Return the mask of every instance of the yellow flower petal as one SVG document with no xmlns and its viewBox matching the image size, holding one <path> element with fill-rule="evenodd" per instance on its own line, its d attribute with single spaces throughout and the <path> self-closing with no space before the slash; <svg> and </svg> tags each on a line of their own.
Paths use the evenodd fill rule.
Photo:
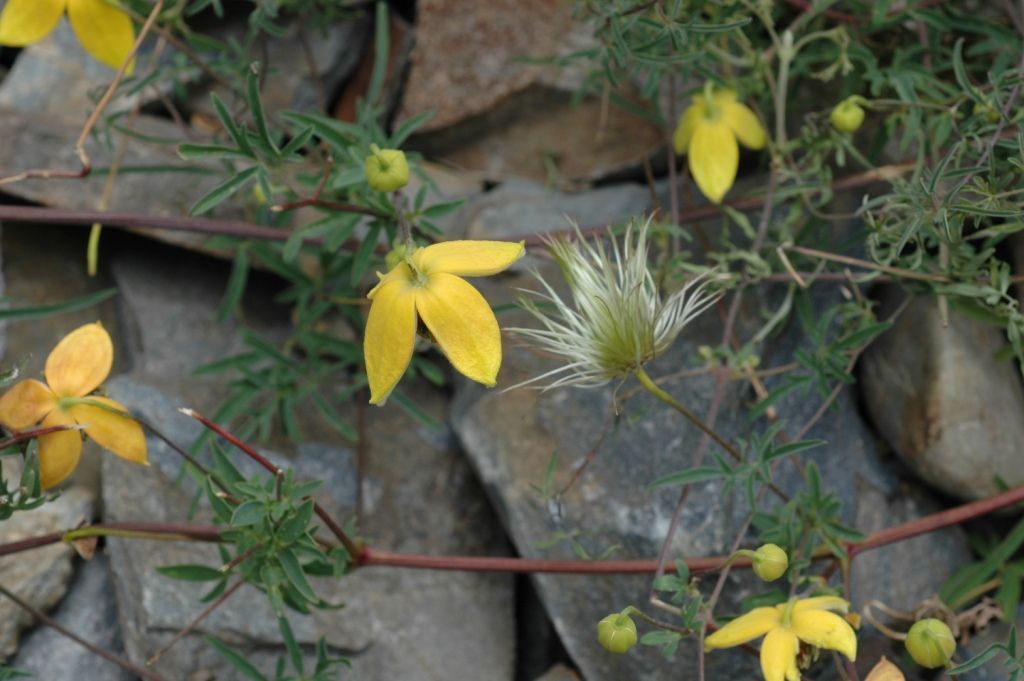
<svg viewBox="0 0 1024 681">
<path fill-rule="evenodd" d="M 130 18 L 122 11 L 102 0 L 67 0 L 68 16 L 73 29 L 84 49 L 96 59 L 114 69 L 120 69 L 127 58 L 135 39 L 134 27 Z M 134 66 L 134 60 L 126 72 L 130 76 Z"/>
<path fill-rule="evenodd" d="M 63 338 L 49 355 L 45 367 L 45 373 L 48 385 L 58 397 L 82 397 L 97 388 L 109 374 L 113 360 L 113 344 L 106 330 L 98 322 L 79 327 Z"/>
<path fill-rule="evenodd" d="M 438 273 L 430 276 L 428 284 L 416 292 L 416 309 L 444 353 L 456 370 L 471 379 L 490 387 L 495 385 L 502 358 L 501 338 L 497 321 L 488 303 L 476 289 L 463 279 L 448 273 Z"/>
<path fill-rule="evenodd" d="M 871 670 L 863 681 L 905 681 L 905 676 L 898 667 L 883 656 L 880 660 Z"/>
<path fill-rule="evenodd" d="M 18 383 L 5 393 L 0 400 L 0 424 L 9 429 L 18 430 L 24 430 L 37 424 L 56 407 L 56 397 L 50 389 L 40 382 L 33 379 L 28 379 Z"/>
<path fill-rule="evenodd" d="M 838 651 L 847 657 L 851 661 L 855 660 L 857 644 L 856 635 L 851 626 L 840 616 L 824 610 L 809 609 L 797 612 L 793 611 L 791 630 L 803 641 L 814 646 Z"/>
<path fill-rule="evenodd" d="M 134 463 L 147 463 L 147 452 L 145 436 L 140 423 L 128 416 L 123 416 L 115 412 L 128 412 L 125 407 L 111 399 L 99 397 L 90 397 L 89 401 L 103 406 L 86 403 L 76 404 L 66 411 L 76 422 L 85 427 L 85 434 L 103 447 L 124 459 Z"/>
<path fill-rule="evenodd" d="M 744 105 L 732 99 L 733 100 L 723 100 L 720 105 L 722 118 L 728 125 L 738 139 L 745 147 L 756 150 L 761 149 L 765 146 L 767 139 L 766 133 L 761 123 L 753 111 Z"/>
<path fill-rule="evenodd" d="M 793 607 L 793 612 L 800 612 L 810 610 L 826 610 L 842 614 L 846 614 L 849 609 L 849 602 L 837 596 L 819 596 L 797 600 Z"/>
<path fill-rule="evenodd" d="M 41 485 L 45 489 L 55 486 L 66 479 L 76 468 L 80 458 L 82 446 L 81 432 L 77 430 L 64 430 L 38 437 L 38 451 Z M 75 421 L 70 415 L 56 409 L 46 416 L 41 425 L 47 427 L 62 425 L 74 425 Z"/>
<path fill-rule="evenodd" d="M 0 16 L 0 45 L 22 47 L 37 42 L 49 34 L 58 25 L 65 8 L 66 0 L 8 0 Z"/>
<path fill-rule="evenodd" d="M 710 650 L 718 648 L 726 648 L 744 644 L 761 636 L 780 625 L 781 617 L 777 610 L 773 607 L 759 607 L 733 620 L 705 638 L 704 650 Z"/>
<path fill-rule="evenodd" d="M 498 241 L 466 240 L 437 243 L 415 251 L 412 256 L 413 265 L 421 272 L 428 274 L 443 272 L 459 276 L 489 276 L 505 270 L 525 253 L 524 242 L 506 242 Z"/>
<path fill-rule="evenodd" d="M 800 681 L 800 675 L 796 662 L 799 646 L 799 642 L 796 635 L 788 629 L 778 627 L 768 632 L 762 644 L 760 655 L 761 666 L 765 681 Z"/>
<path fill-rule="evenodd" d="M 719 203 L 732 185 L 736 176 L 739 158 L 738 145 L 734 134 L 729 125 L 721 119 L 717 121 L 702 121 L 694 131 L 689 150 L 689 168 L 694 179 L 704 195 L 714 203 Z"/>
<path fill-rule="evenodd" d="M 411 360 L 415 341 L 417 321 L 416 312 L 416 293 L 408 281 L 399 276 L 393 276 L 382 281 L 373 291 L 373 300 L 367 322 L 364 339 L 364 357 L 371 394 L 370 404 L 382 405 L 400 380 Z M 408 267 L 403 263 L 396 270 L 403 267 L 408 271 Z"/>
<path fill-rule="evenodd" d="M 698 98 L 685 111 L 680 118 L 673 136 L 673 144 L 676 152 L 680 154 L 687 153 L 688 148 L 694 132 L 699 123 L 703 120 L 706 112 L 706 108 L 702 98 Z"/>
</svg>

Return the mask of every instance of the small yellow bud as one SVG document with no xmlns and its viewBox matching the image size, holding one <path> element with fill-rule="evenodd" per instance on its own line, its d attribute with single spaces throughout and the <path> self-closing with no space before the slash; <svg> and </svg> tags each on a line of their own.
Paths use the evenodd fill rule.
<svg viewBox="0 0 1024 681">
<path fill-rule="evenodd" d="M 375 145 L 371 145 L 372 154 L 365 159 L 365 170 L 367 181 L 372 189 L 383 192 L 392 192 L 406 185 L 409 179 L 409 167 L 405 155 L 401 150 L 393 149 L 381 149 Z"/>
<path fill-rule="evenodd" d="M 754 553 L 752 561 L 753 570 L 758 577 L 767 582 L 774 581 L 782 576 L 788 568 L 788 557 L 785 551 L 775 544 L 769 543 L 761 546 Z"/>
<path fill-rule="evenodd" d="M 619 654 L 624 653 L 631 649 L 637 642 L 637 629 L 634 621 L 627 615 L 623 613 L 614 613 L 601 620 L 598 625 L 598 641 L 609 652 Z"/>
<path fill-rule="evenodd" d="M 984 103 L 984 104 L 976 102 L 973 107 L 972 112 L 975 115 L 984 115 L 988 123 L 996 123 L 1000 118 L 1000 111 L 989 102 Z"/>
<path fill-rule="evenodd" d="M 923 667 L 931 669 L 946 665 L 952 657 L 956 647 L 956 641 L 948 625 L 938 619 L 930 618 L 918 621 L 909 630 L 905 644 L 908 651 L 915 662 Z"/>
<path fill-rule="evenodd" d="M 865 113 L 859 102 L 863 100 L 858 96 L 853 96 L 846 99 L 834 108 L 830 114 L 830 120 L 832 124 L 837 130 L 847 133 L 852 133 L 859 129 L 865 117 Z"/>
<path fill-rule="evenodd" d="M 408 246 L 403 243 L 397 243 L 392 250 L 387 253 L 385 257 L 385 263 L 388 272 L 395 268 L 398 264 L 404 260 L 408 251 Z"/>
</svg>

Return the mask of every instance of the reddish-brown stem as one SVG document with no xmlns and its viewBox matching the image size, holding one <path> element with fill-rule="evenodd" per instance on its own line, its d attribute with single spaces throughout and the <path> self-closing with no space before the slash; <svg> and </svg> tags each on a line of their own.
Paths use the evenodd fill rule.
<svg viewBox="0 0 1024 681">
<path fill-rule="evenodd" d="M 283 471 L 244 442 L 204 416 L 193 410 L 188 408 L 179 410 L 184 414 L 193 418 L 240 450 L 265 469 L 275 475 L 279 475 Z M 359 564 L 365 549 L 357 545 L 323 507 L 314 501 L 314 511 L 340 542 L 355 563 Z"/>
<path fill-rule="evenodd" d="M 100 530 L 129 531 L 157 535 L 166 535 L 166 540 L 182 540 L 219 542 L 221 530 L 217 526 L 184 523 L 143 522 L 118 522 L 102 523 L 76 528 L 80 530 L 89 528 Z M 0 557 L 62 542 L 66 532 L 53 532 L 0 545 Z"/>
<path fill-rule="evenodd" d="M 0 593 L 12 601 L 35 618 L 76 643 L 93 653 L 148 681 L 164 681 L 163 677 L 153 672 L 138 666 L 130 661 L 87 641 L 65 627 L 55 620 L 31 605 L 0 584 Z"/>
<path fill-rule="evenodd" d="M 67 430 L 80 429 L 82 426 L 72 425 L 58 425 L 13 433 L 7 439 L 0 441 L 0 449 L 4 449 L 18 443 L 37 437 L 60 431 Z"/>
<path fill-rule="evenodd" d="M 658 569 L 658 561 L 654 559 L 624 560 L 556 560 L 509 557 L 444 556 L 399 553 L 365 547 L 360 563 L 360 567 L 383 566 L 422 569 L 487 572 L 586 574 L 652 574 Z M 699 573 L 718 569 L 727 558 L 719 556 L 691 559 L 685 561 L 692 572 Z M 750 567 L 749 559 L 736 560 L 735 566 Z"/>
</svg>

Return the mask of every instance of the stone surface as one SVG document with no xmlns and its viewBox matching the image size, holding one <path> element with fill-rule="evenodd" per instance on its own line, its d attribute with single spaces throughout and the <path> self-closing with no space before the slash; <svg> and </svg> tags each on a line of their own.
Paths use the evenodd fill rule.
<svg viewBox="0 0 1024 681">
<path fill-rule="evenodd" d="M 342 83 L 349 78 L 361 57 L 372 34 L 372 23 L 365 15 L 320 26 L 309 25 L 299 20 L 283 26 L 282 36 L 266 34 L 264 53 L 268 59 L 261 91 L 263 106 L 270 117 L 283 110 L 324 112 Z M 196 91 L 189 102 L 194 116 L 199 116 L 214 129 L 221 128 L 211 104 L 210 91 L 217 93 L 224 102 L 232 101 L 234 95 L 219 83 L 209 88 Z M 214 27 L 211 35 L 219 39 L 243 40 L 246 29 L 244 18 L 240 16 L 233 23 L 223 22 Z"/>
<path fill-rule="evenodd" d="M 559 664 L 553 667 L 544 674 L 536 679 L 536 681 L 580 681 L 580 677 L 575 671 L 564 665 Z"/>
<path fill-rule="evenodd" d="M 869 348 L 862 361 L 861 376 L 867 410 L 879 432 L 912 470 L 932 486 L 954 497 L 970 501 L 1001 492 L 1000 481 L 1011 487 L 1024 483 L 1024 459 L 1020 455 L 1020 444 L 1024 439 L 1024 389 L 1013 363 L 997 361 L 994 356 L 1006 343 L 1000 329 L 951 310 L 948 327 L 943 328 L 936 300 L 922 297 L 913 299 L 891 330 L 881 335 Z M 887 308 L 893 308 L 903 296 L 889 288 L 882 296 Z"/>
<path fill-rule="evenodd" d="M 592 27 L 573 19 L 573 6 L 557 0 L 503 0 L 481 3 L 470 0 L 429 0 L 417 4 L 417 41 L 412 53 L 410 74 L 397 120 L 401 121 L 431 110 L 435 113 L 419 130 L 410 146 L 451 164 L 496 180 L 517 176 L 560 184 L 568 180 L 594 180 L 638 164 L 664 143 L 664 134 L 654 125 L 615 106 L 590 98 L 575 102 L 574 93 L 581 85 L 584 72 L 578 67 L 558 67 L 527 62 L 531 59 L 562 56 L 594 45 Z"/>
<path fill-rule="evenodd" d="M 67 595 L 51 614 L 55 620 L 91 643 L 118 654 L 123 652 L 110 567 L 106 555 L 99 553 L 91 560 L 79 564 Z M 71 642 L 61 634 L 44 625 L 39 625 L 24 637 L 17 655 L 11 663 L 12 667 L 32 674 L 35 679 L 43 680 L 74 679 L 78 681 L 130 681 L 135 677 L 120 667 Z"/>
<path fill-rule="evenodd" d="M 66 18 L 60 22 L 52 33 L 42 40 L 23 48 L 10 71 L 0 83 L 0 108 L 15 109 L 29 114 L 57 118 L 81 126 L 94 108 L 95 104 L 116 75 L 116 71 L 100 62 L 85 52 Z M 137 102 L 153 98 L 152 90 L 147 88 L 139 95 L 130 96 L 118 95 L 108 104 L 107 111 L 113 113 L 130 111 Z M 153 41 L 145 41 L 135 75 L 141 75 L 138 69 L 147 65 L 152 55 Z M 162 90 L 167 91 L 170 87 L 164 83 Z"/>
<path fill-rule="evenodd" d="M 60 600 L 66 592 L 72 573 L 71 561 L 75 553 L 71 547 L 61 543 L 34 549 L 29 553 L 16 554 L 0 558 L 0 573 L 5 587 L 38 609 L 46 611 Z M 92 492 L 79 487 L 73 487 L 62 492 L 58 499 L 31 511 L 21 512 L 0 523 L 0 543 L 7 543 L 52 532 L 69 530 L 92 519 L 94 499 Z M 32 623 L 32 616 L 4 597 L 0 602 L 0 659 L 10 656 L 17 650 L 19 631 Z"/>
<path fill-rule="evenodd" d="M 580 531 L 578 538 L 592 556 L 617 545 L 616 558 L 644 558 L 656 555 L 669 524 L 678 491 L 672 489 L 648 490 L 650 481 L 689 465 L 701 433 L 680 419 L 676 413 L 644 394 L 629 400 L 585 474 L 557 505 L 541 499 L 531 485 L 540 485 L 552 454 L 559 454 L 555 486 L 561 488 L 613 420 L 612 399 L 615 385 L 602 390 L 488 391 L 460 381 L 452 411 L 452 423 L 522 556 L 572 559 L 573 551 L 564 541 L 544 550 L 537 546 L 560 532 Z M 678 678 L 679 669 L 694 668 L 696 655 L 693 639 L 684 641 L 672 661 L 666 661 L 652 649 L 637 648 L 622 657 L 605 653 L 595 640 L 594 625 L 609 612 L 646 603 L 650 580 L 644 577 L 591 577 L 538 575 L 533 580 L 569 653 L 588 681 L 625 678 L 647 680 Z M 902 482 L 902 468 L 881 457 L 849 394 L 842 394 L 836 411 L 828 413 L 807 436 L 823 438 L 830 443 L 807 456 L 819 465 L 827 488 L 836 491 L 847 522 L 867 533 L 938 509 Z M 854 564 L 853 593 L 855 604 L 876 597 L 896 607 L 911 607 L 931 594 L 970 554 L 959 530 L 949 530 L 859 556 Z M 719 482 L 694 486 L 672 545 L 674 556 L 696 557 L 725 553 L 747 511 L 741 494 L 724 495 Z M 714 315 L 707 315 L 690 327 L 672 351 L 652 364 L 651 375 L 664 375 L 695 363 L 698 345 L 717 342 L 720 331 Z M 746 415 L 750 397 L 740 381 L 727 386 L 716 429 L 728 438 L 742 437 L 751 430 Z M 507 343 L 499 386 L 512 385 L 554 366 L 513 343 Z M 756 661 L 736 652 L 717 652 L 707 657 L 709 678 L 736 678 L 754 673 Z M 663 386 L 683 403 L 702 411 L 712 396 L 712 378 L 670 381 Z M 515 275 L 502 279 L 490 278 L 476 283 L 494 305 L 506 303 L 517 286 L 532 286 L 532 279 Z M 489 235 L 520 236 L 534 224 L 527 211 L 507 210 L 504 223 L 493 217 L 487 223 Z M 762 360 L 767 367 L 788 362 L 803 335 L 792 330 L 770 343 Z M 802 424 L 818 407 L 819 399 L 793 395 L 778 406 L 790 424 Z M 739 598 L 765 589 L 739 573 L 731 579 L 720 613 L 736 612 Z M 799 488 L 797 473 L 789 466 L 780 467 L 777 476 L 780 486 L 791 491 Z M 502 326 L 530 325 L 530 320 L 517 312 L 502 316 Z M 759 305 L 754 299 L 740 317 L 740 335 Z M 918 568 L 920 555 L 932 556 L 934 568 L 924 573 Z"/>
</svg>

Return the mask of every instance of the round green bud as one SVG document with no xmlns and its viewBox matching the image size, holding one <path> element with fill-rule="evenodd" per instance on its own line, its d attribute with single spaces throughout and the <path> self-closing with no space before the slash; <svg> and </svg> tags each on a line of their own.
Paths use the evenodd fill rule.
<svg viewBox="0 0 1024 681">
<path fill-rule="evenodd" d="M 392 250 L 387 253 L 385 257 L 385 262 L 387 271 L 394 269 L 397 265 L 403 261 L 407 255 L 408 249 L 407 245 L 403 243 L 397 243 Z"/>
<path fill-rule="evenodd" d="M 909 630 L 905 644 L 908 651 L 916 663 L 921 666 L 929 669 L 944 666 L 949 662 L 956 648 L 956 641 L 948 625 L 940 620 L 930 618 L 917 621 Z"/>
<path fill-rule="evenodd" d="M 789 566 L 787 554 L 782 548 L 772 543 L 762 545 L 756 550 L 752 560 L 752 568 L 759 578 L 767 582 L 773 581 L 784 575 Z"/>
<path fill-rule="evenodd" d="M 598 642 L 609 652 L 619 654 L 627 652 L 636 644 L 638 638 L 636 624 L 627 614 L 616 613 L 608 616 L 601 620 L 598 625 Z"/>
<path fill-rule="evenodd" d="M 409 167 L 405 155 L 401 150 L 393 149 L 380 149 L 375 145 L 371 145 L 372 154 L 365 159 L 365 172 L 367 181 L 374 190 L 385 192 L 392 192 L 406 185 L 409 179 Z"/>
<path fill-rule="evenodd" d="M 988 123 L 997 123 L 1001 115 L 999 110 L 989 102 L 983 103 L 978 103 L 976 102 L 973 107 L 972 112 L 975 115 L 983 115 Z"/>
<path fill-rule="evenodd" d="M 865 117 L 865 112 L 858 103 L 859 97 L 854 96 L 846 99 L 834 108 L 830 114 L 830 121 L 837 130 L 847 133 L 852 133 L 859 129 L 862 124 Z"/>
</svg>

